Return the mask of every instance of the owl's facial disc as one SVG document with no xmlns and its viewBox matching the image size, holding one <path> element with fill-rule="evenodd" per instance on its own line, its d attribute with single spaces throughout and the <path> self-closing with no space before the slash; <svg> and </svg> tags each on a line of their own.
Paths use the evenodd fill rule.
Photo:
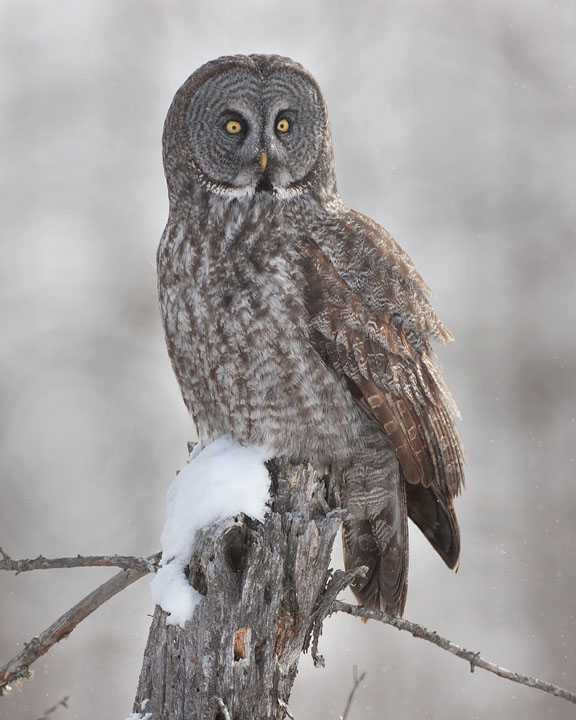
<svg viewBox="0 0 576 720">
<path fill-rule="evenodd" d="M 317 89 L 306 76 L 291 69 L 277 71 L 265 77 L 245 67 L 233 67 L 207 79 L 194 93 L 190 100 L 186 117 L 187 141 L 191 151 L 194 167 L 202 182 L 209 185 L 211 189 L 228 193 L 282 192 L 299 191 L 309 183 L 323 150 L 326 133 L 326 120 L 323 102 Z"/>
</svg>

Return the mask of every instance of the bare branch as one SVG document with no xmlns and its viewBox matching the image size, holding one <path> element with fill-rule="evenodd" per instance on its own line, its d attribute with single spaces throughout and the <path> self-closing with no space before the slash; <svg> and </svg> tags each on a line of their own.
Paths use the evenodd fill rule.
<svg viewBox="0 0 576 720">
<path fill-rule="evenodd" d="M 278 703 L 280 707 L 285 713 L 287 717 L 291 720 L 295 720 L 294 716 L 291 712 L 287 704 L 280 698 L 278 698 Z"/>
<path fill-rule="evenodd" d="M 39 635 L 26 644 L 19 654 L 0 669 L 0 696 L 10 689 L 9 684 L 17 679 L 31 676 L 29 667 L 62 638 L 67 637 L 78 624 L 108 600 L 148 573 L 156 571 L 161 555 L 157 553 L 147 558 L 139 558 L 127 556 L 81 556 L 49 559 L 42 556 L 32 559 L 14 560 L 0 547 L 0 570 L 13 571 L 17 573 L 40 569 L 98 566 L 116 566 L 124 569 L 84 598 Z M 366 570 L 362 567 L 346 572 L 338 571 L 329 575 L 324 591 L 319 596 L 304 646 L 305 650 L 311 644 L 311 654 L 316 665 L 323 665 L 323 658 L 318 653 L 318 643 L 325 617 L 334 612 L 344 612 L 364 620 L 373 619 L 410 633 L 415 637 L 423 639 L 469 662 L 471 673 L 477 667 L 486 670 L 510 681 L 540 690 L 576 704 L 576 693 L 547 682 L 511 671 L 482 658 L 478 652 L 469 651 L 420 625 L 382 612 L 348 604 L 335 599 L 338 593 Z M 342 720 L 346 719 L 355 691 L 364 678 L 364 672 L 354 683 Z M 52 713 L 60 706 L 66 707 L 67 697 L 44 714 Z M 226 713 L 227 707 L 220 708 Z M 285 711 L 290 715 L 286 706 Z"/>
<path fill-rule="evenodd" d="M 124 570 L 114 576 L 89 594 L 59 618 L 48 628 L 39 635 L 26 644 L 21 652 L 0 669 L 0 696 L 10 689 L 9 684 L 15 680 L 25 677 L 30 677 L 30 665 L 43 655 L 54 645 L 63 638 L 68 636 L 77 625 L 104 603 L 133 583 L 150 572 L 149 567 L 153 567 L 160 555 L 156 554 L 146 559 L 146 564 L 144 568 Z"/>
<path fill-rule="evenodd" d="M 0 570 L 13 571 L 17 574 L 29 571 L 43 569 L 54 569 L 78 567 L 93 567 L 100 566 L 139 570 L 147 572 L 155 572 L 160 555 L 154 556 L 150 559 L 127 556 L 84 556 L 78 555 L 74 557 L 62 558 L 46 558 L 41 555 L 36 558 L 30 559 L 13 560 L 0 546 Z"/>
<path fill-rule="evenodd" d="M 366 672 L 362 672 L 362 673 L 358 678 L 357 671 L 357 667 L 355 664 L 353 667 L 353 683 L 354 683 L 348 698 L 344 713 L 339 720 L 346 720 L 356 691 L 360 684 L 366 676 Z"/>
<path fill-rule="evenodd" d="M 482 658 L 479 653 L 464 649 L 433 631 L 415 623 L 378 611 L 352 605 L 336 600 L 332 605 L 331 612 L 343 612 L 360 618 L 377 620 L 401 630 L 408 631 L 415 637 L 423 639 L 469 662 L 471 673 L 477 667 L 493 673 L 501 677 L 523 685 L 537 689 L 564 699 L 572 703 L 576 703 L 576 693 L 567 690 L 547 682 L 520 674 L 506 669 Z"/>
<path fill-rule="evenodd" d="M 358 577 L 365 577 L 368 568 L 363 566 L 345 571 L 328 571 L 324 589 L 317 599 L 315 608 L 310 619 L 310 624 L 303 648 L 306 652 L 311 642 L 311 656 L 316 667 L 324 667 L 325 663 L 323 656 L 318 653 L 318 645 L 324 619 L 332 612 L 333 603 L 338 595 L 342 591 Z"/>
</svg>

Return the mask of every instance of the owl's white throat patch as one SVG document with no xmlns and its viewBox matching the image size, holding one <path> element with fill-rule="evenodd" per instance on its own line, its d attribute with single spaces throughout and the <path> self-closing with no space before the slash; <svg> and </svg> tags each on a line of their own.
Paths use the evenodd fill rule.
<svg viewBox="0 0 576 720">
<path fill-rule="evenodd" d="M 261 185 L 257 183 L 238 188 L 210 182 L 203 185 L 215 195 L 215 196 L 228 199 L 242 199 L 262 196 L 260 197 L 276 198 L 282 200 L 292 199 L 300 196 L 309 188 L 306 186 L 284 187 L 267 183 Z"/>
</svg>

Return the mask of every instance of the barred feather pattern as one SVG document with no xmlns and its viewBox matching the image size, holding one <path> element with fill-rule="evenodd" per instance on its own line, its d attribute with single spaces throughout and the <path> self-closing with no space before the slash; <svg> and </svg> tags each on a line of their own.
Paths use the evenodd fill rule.
<svg viewBox="0 0 576 720">
<path fill-rule="evenodd" d="M 401 615 L 406 597 L 408 558 L 407 516 L 417 524 L 449 567 L 457 567 L 460 544 L 453 499 L 462 486 L 464 455 L 454 421 L 457 410 L 441 378 L 430 343 L 452 339 L 431 306 L 428 289 L 406 254 L 381 226 L 344 205 L 337 194 L 327 113 L 318 88 L 308 72 L 292 61 L 274 56 L 244 56 L 216 60 L 193 74 L 176 95 L 164 127 L 164 159 L 171 209 L 157 255 L 160 306 L 168 351 L 185 402 L 194 419 L 202 444 L 226 433 L 245 444 L 268 445 L 276 454 L 330 468 L 338 479 L 346 515 L 342 532 L 346 567 L 367 565 L 369 574 L 353 589 L 363 604 Z M 269 160 L 267 169 L 258 166 L 258 157 L 244 158 L 245 148 L 222 156 L 198 157 L 210 139 L 188 141 L 196 123 L 211 127 L 203 115 L 207 101 L 227 107 L 247 84 L 243 113 L 261 90 L 258 113 L 271 101 L 274 113 L 294 84 L 299 124 L 309 123 L 310 140 L 294 145 L 289 158 L 262 126 Z M 210 88 L 197 106 L 193 99 L 209 80 Z M 219 73 L 223 73 L 222 100 L 217 98 Z"/>
</svg>

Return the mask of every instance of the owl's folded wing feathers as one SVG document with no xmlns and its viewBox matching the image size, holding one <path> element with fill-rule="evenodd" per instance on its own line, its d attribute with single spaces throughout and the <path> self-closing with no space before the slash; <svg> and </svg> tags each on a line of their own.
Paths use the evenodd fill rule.
<svg viewBox="0 0 576 720">
<path fill-rule="evenodd" d="M 459 553 L 458 525 L 451 501 L 463 483 L 464 454 L 454 420 L 457 410 L 437 368 L 430 346 L 430 337 L 446 340 L 452 337 L 438 319 L 426 296 L 428 290 L 407 256 L 382 228 L 357 213 L 349 212 L 332 225 L 330 236 L 308 238 L 301 251 L 308 288 L 307 306 L 315 345 L 328 364 L 345 377 L 351 392 L 366 411 L 380 423 L 392 442 L 407 483 L 409 514 L 450 567 L 456 566 Z"/>
</svg>

